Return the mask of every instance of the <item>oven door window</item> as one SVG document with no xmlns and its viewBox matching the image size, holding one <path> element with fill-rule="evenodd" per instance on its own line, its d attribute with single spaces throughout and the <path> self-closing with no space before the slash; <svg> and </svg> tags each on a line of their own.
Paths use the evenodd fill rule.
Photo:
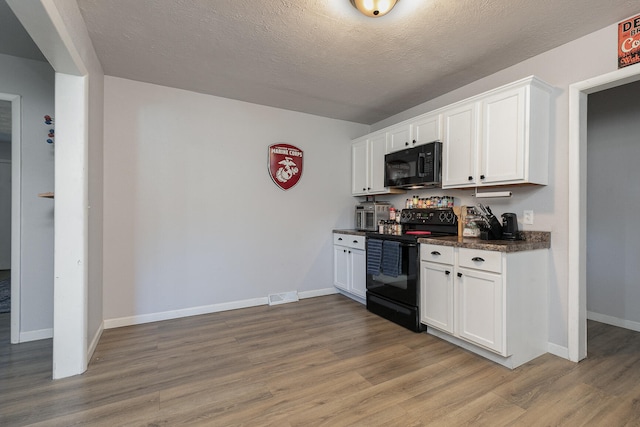
<svg viewBox="0 0 640 427">
<path fill-rule="evenodd" d="M 373 277 L 374 279 L 380 286 L 388 286 L 395 287 L 402 290 L 407 290 L 408 274 L 402 274 L 397 277 L 393 277 L 382 274 Z"/>
<path fill-rule="evenodd" d="M 368 291 L 408 305 L 417 306 L 418 294 L 418 267 L 419 261 L 417 244 L 412 244 L 402 243 L 400 270 L 398 276 L 394 277 L 383 274 L 367 274 L 367 289 Z"/>
</svg>

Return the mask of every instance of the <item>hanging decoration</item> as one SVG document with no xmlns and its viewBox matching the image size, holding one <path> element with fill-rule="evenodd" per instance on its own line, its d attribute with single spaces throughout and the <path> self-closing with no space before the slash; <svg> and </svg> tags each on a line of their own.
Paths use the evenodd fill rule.
<svg viewBox="0 0 640 427">
<path fill-rule="evenodd" d="M 270 176 L 274 183 L 283 190 L 288 190 L 297 184 L 302 174 L 303 168 L 303 151 L 292 145 L 279 143 L 268 146 L 268 164 Z"/>
<path fill-rule="evenodd" d="M 640 62 L 640 15 L 637 15 L 618 24 L 618 69 Z"/>
<path fill-rule="evenodd" d="M 50 128 L 49 131 L 48 135 L 48 139 L 46 141 L 47 143 L 52 144 L 54 143 L 55 132 L 54 128 Z M 54 120 L 51 116 L 47 115 L 44 116 L 45 124 L 48 125 L 54 125 L 55 121 Z"/>
</svg>

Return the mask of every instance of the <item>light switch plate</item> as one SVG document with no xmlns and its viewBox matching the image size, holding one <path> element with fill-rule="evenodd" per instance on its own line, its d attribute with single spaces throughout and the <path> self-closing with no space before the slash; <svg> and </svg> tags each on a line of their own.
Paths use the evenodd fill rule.
<svg viewBox="0 0 640 427">
<path fill-rule="evenodd" d="M 528 225 L 533 225 L 534 223 L 534 214 L 533 210 L 524 210 L 523 215 L 523 224 Z"/>
</svg>

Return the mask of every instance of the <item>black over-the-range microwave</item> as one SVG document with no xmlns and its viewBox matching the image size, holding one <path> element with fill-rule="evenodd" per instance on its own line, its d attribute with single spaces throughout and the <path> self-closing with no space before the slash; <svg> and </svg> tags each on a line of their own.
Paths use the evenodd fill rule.
<svg viewBox="0 0 640 427">
<path fill-rule="evenodd" d="M 385 155 L 385 187 L 412 189 L 441 187 L 442 183 L 442 141 L 434 141 L 428 143 L 395 152 Z"/>
</svg>

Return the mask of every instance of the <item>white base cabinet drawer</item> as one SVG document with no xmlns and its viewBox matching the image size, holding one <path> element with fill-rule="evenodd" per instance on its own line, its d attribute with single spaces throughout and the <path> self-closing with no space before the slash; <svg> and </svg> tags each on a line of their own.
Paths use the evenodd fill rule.
<svg viewBox="0 0 640 427">
<path fill-rule="evenodd" d="M 352 248 L 365 250 L 366 237 L 364 236 L 353 235 L 337 233 L 334 233 L 333 241 L 334 245 L 346 246 Z"/>
<path fill-rule="evenodd" d="M 502 272 L 502 253 L 495 251 L 480 250 L 461 248 L 458 251 L 458 265 L 461 267 L 498 273 Z"/>
<path fill-rule="evenodd" d="M 452 265 L 454 264 L 454 248 L 445 246 L 429 244 L 421 244 L 420 249 L 420 258 L 422 261 L 426 261 Z"/>
</svg>

